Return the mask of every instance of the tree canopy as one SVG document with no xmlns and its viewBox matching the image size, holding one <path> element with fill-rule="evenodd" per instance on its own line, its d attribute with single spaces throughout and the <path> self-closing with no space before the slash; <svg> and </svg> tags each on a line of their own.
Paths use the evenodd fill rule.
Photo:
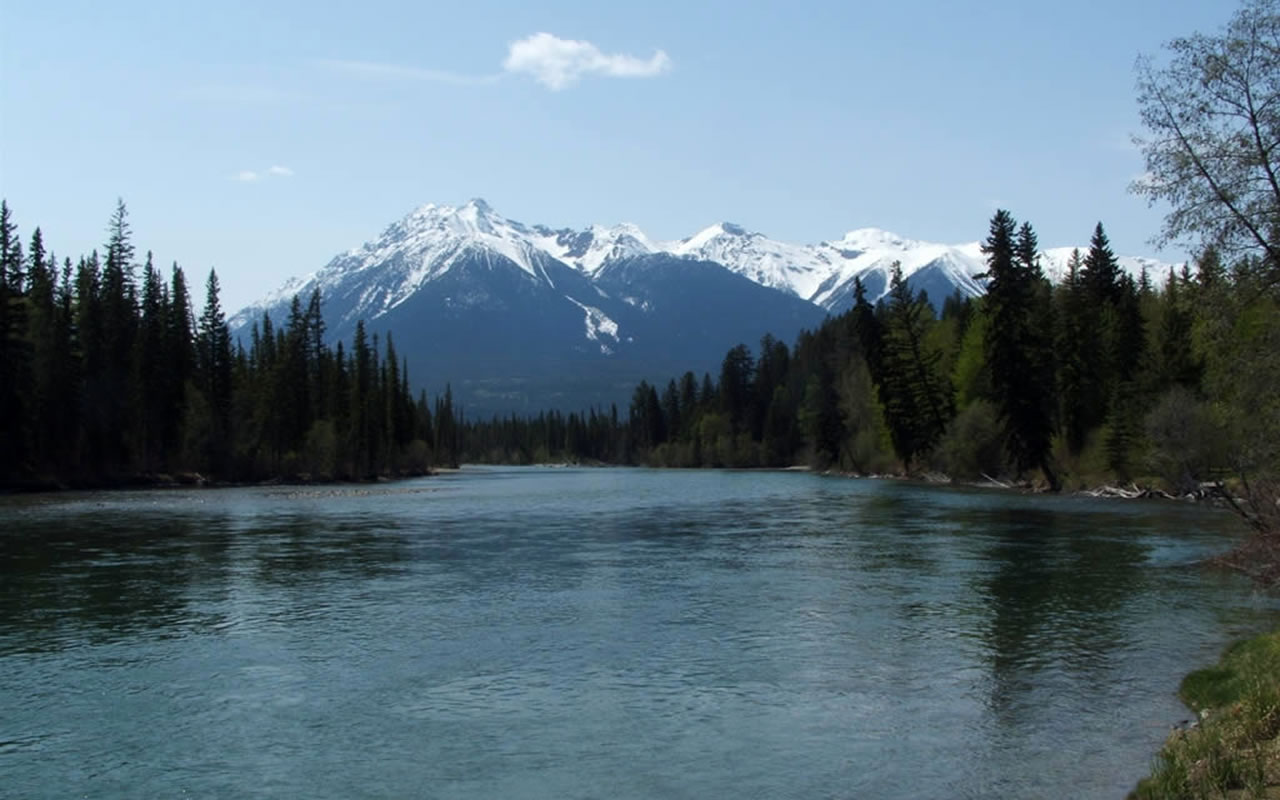
<svg viewBox="0 0 1280 800">
<path fill-rule="evenodd" d="M 1165 243 L 1198 238 L 1200 244 L 1213 244 L 1229 257 L 1247 254 L 1262 255 L 1272 284 L 1280 280 L 1280 78 L 1280 0 L 1247 0 L 1219 35 L 1198 33 L 1169 42 L 1167 61 L 1144 57 L 1138 61 L 1138 105 L 1148 135 L 1134 139 L 1145 156 L 1146 174 L 1131 187 L 1154 204 L 1165 201 L 1170 207 L 1160 239 Z"/>
</svg>

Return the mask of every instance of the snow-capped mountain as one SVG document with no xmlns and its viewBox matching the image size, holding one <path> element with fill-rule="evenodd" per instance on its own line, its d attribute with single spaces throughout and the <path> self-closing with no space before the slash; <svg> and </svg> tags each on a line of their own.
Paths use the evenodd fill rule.
<svg viewBox="0 0 1280 800">
<path fill-rule="evenodd" d="M 530 226 L 502 217 L 478 199 L 459 207 L 426 205 L 387 228 L 379 238 L 338 256 L 320 270 L 293 281 L 231 318 L 232 333 L 243 338 L 264 313 L 282 324 L 295 295 L 304 303 L 314 289 L 321 291 L 327 333 L 332 339 L 349 340 L 357 320 L 364 320 L 371 334 L 393 337 L 417 384 L 436 392 L 449 380 L 460 403 L 475 413 L 626 403 L 639 380 L 663 381 L 686 370 L 716 371 L 726 350 L 741 342 L 755 343 L 767 332 L 789 342 L 801 329 L 817 327 L 826 312 L 803 299 L 758 284 L 716 263 L 672 255 L 634 226 L 593 227 L 581 232 Z"/>
<path fill-rule="evenodd" d="M 852 306 L 855 281 L 860 279 L 871 302 L 887 294 L 891 267 L 896 261 L 913 290 L 925 290 L 935 306 L 956 292 L 975 297 L 984 291 L 978 276 L 987 268 L 977 243 L 950 245 L 913 241 L 873 227 L 852 230 L 839 239 L 804 245 L 785 243 L 728 223 L 717 224 L 679 241 L 660 241 L 630 223 L 576 230 L 524 224 L 501 216 L 480 198 L 459 206 L 426 204 L 388 227 L 378 238 L 340 255 L 315 272 L 293 280 L 231 318 L 233 333 L 243 336 L 265 314 L 282 323 L 295 296 L 305 302 L 314 289 L 322 293 L 329 336 L 348 340 L 358 319 L 373 331 L 393 335 L 400 353 L 408 354 L 412 373 L 430 387 L 449 378 L 475 410 L 623 401 L 639 379 L 663 380 L 683 370 L 715 371 L 725 351 L 739 343 L 755 343 L 766 332 L 788 342 L 803 328 L 816 326 L 827 313 L 839 313 Z M 1044 269 L 1053 279 L 1063 274 L 1070 247 L 1044 251 Z M 1148 259 L 1122 259 L 1122 266 L 1136 271 L 1145 265 L 1154 274 L 1168 268 Z"/>
</svg>

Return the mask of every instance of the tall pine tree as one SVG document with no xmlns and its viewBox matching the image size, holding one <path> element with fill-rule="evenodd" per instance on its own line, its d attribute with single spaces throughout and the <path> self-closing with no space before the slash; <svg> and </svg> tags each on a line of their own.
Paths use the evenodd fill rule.
<svg viewBox="0 0 1280 800">
<path fill-rule="evenodd" d="M 1026 223 L 1019 229 L 1010 213 L 1001 209 L 994 214 L 983 250 L 987 257 L 987 294 L 984 303 L 987 315 L 985 347 L 993 394 L 1003 428 L 1006 446 L 1019 472 L 1038 466 L 1055 492 L 1060 485 L 1050 461 L 1054 419 L 1055 390 L 1047 287 L 1038 262 L 1038 246 L 1033 229 Z"/>
</svg>

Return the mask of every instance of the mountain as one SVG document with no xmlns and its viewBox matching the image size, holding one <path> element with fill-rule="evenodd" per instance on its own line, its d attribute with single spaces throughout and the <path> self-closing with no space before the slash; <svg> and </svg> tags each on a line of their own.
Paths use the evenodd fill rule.
<svg viewBox="0 0 1280 800">
<path fill-rule="evenodd" d="M 364 320 L 371 333 L 393 337 L 417 384 L 435 393 L 449 380 L 459 401 L 474 414 L 625 403 L 639 380 L 661 381 L 688 370 L 716 373 L 724 353 L 737 343 L 755 344 L 767 332 L 788 343 L 799 332 L 851 307 L 857 278 L 873 303 L 888 293 L 891 266 L 897 261 L 913 291 L 924 290 L 937 308 L 952 293 L 980 296 L 985 263 L 978 244 L 947 245 L 913 241 L 873 227 L 852 230 L 839 239 L 805 246 L 787 243 L 723 222 L 679 241 L 657 241 L 630 223 L 576 230 L 524 224 L 501 216 L 481 199 L 458 206 L 426 204 L 389 226 L 378 238 L 340 255 L 315 272 L 292 280 L 231 318 L 233 334 L 245 339 L 264 313 L 281 325 L 295 296 L 305 302 L 314 289 L 321 290 L 329 339 L 350 340 L 357 320 Z M 1065 269 L 1069 247 L 1042 253 L 1047 274 L 1057 278 Z M 1166 267 L 1148 259 L 1120 259 L 1125 269 L 1146 267 L 1161 276 Z"/>
<path fill-rule="evenodd" d="M 764 287 L 716 263 L 667 254 L 631 226 L 571 231 L 527 226 L 500 216 L 480 199 L 460 207 L 426 205 L 389 227 L 377 239 L 337 257 L 319 271 L 293 281 L 231 318 L 232 334 L 246 340 L 251 326 L 266 314 L 281 325 L 294 295 L 305 302 L 314 289 L 321 290 L 328 338 L 349 341 L 358 320 L 365 320 L 371 334 L 391 335 L 417 384 L 435 393 L 450 381 L 456 399 L 471 415 L 626 404 L 639 380 L 663 381 L 686 370 L 717 372 L 725 351 L 741 342 L 754 344 L 767 332 L 789 342 L 803 329 L 817 326 L 825 316 L 823 310 L 797 297 Z"/>
</svg>

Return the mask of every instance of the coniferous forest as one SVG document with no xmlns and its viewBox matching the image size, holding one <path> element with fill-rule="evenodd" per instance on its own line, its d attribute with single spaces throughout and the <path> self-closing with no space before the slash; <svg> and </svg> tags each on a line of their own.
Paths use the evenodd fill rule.
<svg viewBox="0 0 1280 800">
<path fill-rule="evenodd" d="M 992 219 L 986 241 L 988 293 L 980 298 L 948 297 L 938 319 L 923 294 L 913 294 L 897 271 L 886 299 L 873 307 L 859 288 L 856 306 L 789 345 L 766 335 L 755 352 L 742 344 L 727 352 L 718 375 L 686 373 L 659 384 L 640 383 L 626 413 L 543 414 L 535 418 L 464 422 L 462 440 L 466 459 L 491 462 L 594 461 L 677 467 L 783 467 L 798 464 L 862 474 L 943 474 L 957 480 L 1028 480 L 1052 489 L 1134 481 L 1192 494 L 1226 479 L 1262 489 L 1280 461 L 1275 409 L 1280 390 L 1280 300 L 1263 264 L 1248 257 L 1226 267 L 1212 248 L 1177 272 L 1133 277 L 1120 269 L 1100 223 L 1087 251 L 1074 254 L 1064 281 L 1052 286 L 1040 269 L 1035 230 L 1002 210 Z M 1274 515 L 1259 497 L 1250 515 Z"/>
<path fill-rule="evenodd" d="M 59 262 L 35 228 L 24 248 L 7 203 L 0 207 L 1 284 L 0 477 L 10 487 L 94 486 L 157 481 L 353 480 L 423 473 L 464 460 L 497 463 L 573 462 L 685 467 L 809 467 L 863 474 L 940 474 L 959 480 L 1029 481 L 1050 489 L 1135 481 L 1183 494 L 1230 481 L 1241 511 L 1258 526 L 1275 525 L 1274 483 L 1280 452 L 1275 410 L 1280 391 L 1280 296 L 1267 263 L 1247 256 L 1225 265 L 1212 247 L 1180 271 L 1135 277 L 1121 270 L 1100 223 L 1087 251 L 1074 253 L 1064 280 L 1052 286 L 1040 269 L 1035 231 L 1003 210 L 992 218 L 985 242 L 987 294 L 981 298 L 949 297 L 938 316 L 896 269 L 886 298 L 872 306 L 859 285 L 855 306 L 789 345 L 766 334 L 755 351 L 742 344 L 727 351 L 718 375 L 688 373 L 636 386 L 628 409 L 547 410 L 535 417 L 465 420 L 447 391 L 432 404 L 414 389 L 393 341 L 357 330 L 351 343 L 326 343 L 319 294 L 294 299 L 287 321 L 277 327 L 267 316 L 253 326 L 248 344 L 232 343 L 214 272 L 207 277 L 198 315 L 183 270 L 175 264 L 166 279 L 147 256 L 138 265 L 123 201 L 110 219 L 104 252 Z"/>
<path fill-rule="evenodd" d="M 412 395 L 410 378 L 389 336 L 383 343 L 359 326 L 350 344 L 326 345 L 319 294 L 294 301 L 288 320 L 278 329 L 266 317 L 254 327 L 250 346 L 232 342 L 214 271 L 208 274 L 199 315 L 183 270 L 175 263 L 166 278 L 148 254 L 139 266 L 123 201 L 111 217 L 104 252 L 60 262 L 35 228 L 25 249 L 6 202 L 0 208 L 0 485 L 15 487 L 107 486 L 154 481 L 255 481 L 280 478 L 351 479 L 426 473 L 433 465 L 457 465 L 457 424 L 448 391 L 430 409 L 425 395 Z"/>
</svg>

